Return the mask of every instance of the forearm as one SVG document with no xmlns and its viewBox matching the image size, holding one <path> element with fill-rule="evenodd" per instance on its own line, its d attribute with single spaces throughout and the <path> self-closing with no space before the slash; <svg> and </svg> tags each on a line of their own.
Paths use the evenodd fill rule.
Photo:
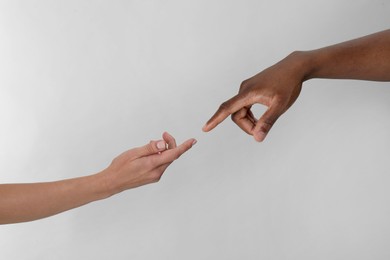
<svg viewBox="0 0 390 260">
<path fill-rule="evenodd" d="M 304 61 L 304 79 L 321 78 L 346 79 L 371 80 L 376 81 L 390 81 L 390 29 L 360 38 L 315 50 L 302 52 L 298 52 L 298 56 L 302 57 Z"/>
<path fill-rule="evenodd" d="M 15 223 L 35 220 L 47 217 L 74 208 L 84 205 L 90 202 L 105 198 L 109 196 L 103 180 L 99 173 L 94 175 L 54 182 L 26 184 L 4 184 L 0 185 L 0 224 Z"/>
<path fill-rule="evenodd" d="M 194 145 L 197 141 L 192 138 L 177 146 L 174 137 L 165 132 L 163 135 L 163 140 L 155 141 L 150 141 L 149 144 L 131 149 L 116 157 L 108 167 L 99 173 L 89 176 L 53 182 L 25 184 L 4 184 L 0 185 L 0 224 L 4 224 L 31 221 L 54 215 L 86 204 L 91 202 L 109 197 L 119 192 L 159 181 L 166 168 Z"/>
</svg>

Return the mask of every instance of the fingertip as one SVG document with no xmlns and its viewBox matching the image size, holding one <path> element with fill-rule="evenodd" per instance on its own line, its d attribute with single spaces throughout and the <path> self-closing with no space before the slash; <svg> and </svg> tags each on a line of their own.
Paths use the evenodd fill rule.
<svg viewBox="0 0 390 260">
<path fill-rule="evenodd" d="M 191 138 L 187 140 L 182 144 L 185 146 L 187 146 L 191 148 L 191 147 L 197 143 L 197 140 L 195 138 Z"/>
<path fill-rule="evenodd" d="M 255 135 L 253 136 L 255 141 L 259 143 L 263 142 Z"/>
<path fill-rule="evenodd" d="M 168 145 L 167 150 L 170 149 L 175 148 L 177 146 L 175 138 L 170 134 L 168 132 L 164 132 L 163 134 L 163 138 L 167 143 Z"/>
<path fill-rule="evenodd" d="M 257 132 L 253 134 L 254 139 L 258 142 L 263 142 L 267 134 L 261 131 L 259 132 Z"/>
<path fill-rule="evenodd" d="M 198 141 L 194 138 L 190 138 L 192 139 L 189 139 L 183 143 L 183 153 L 187 151 L 193 147 L 197 142 Z"/>
<path fill-rule="evenodd" d="M 215 127 L 213 123 L 212 122 L 208 122 L 203 126 L 202 131 L 204 132 L 208 132 L 210 131 Z"/>
<path fill-rule="evenodd" d="M 170 134 L 167 132 L 163 132 L 162 137 L 165 141 L 169 140 L 170 138 Z"/>
<path fill-rule="evenodd" d="M 162 137 L 172 137 L 172 135 L 166 131 L 164 131 L 162 135 Z"/>
<path fill-rule="evenodd" d="M 186 150 L 187 150 L 191 149 L 195 144 L 196 146 L 197 140 L 193 138 L 192 138 L 186 141 Z"/>
</svg>

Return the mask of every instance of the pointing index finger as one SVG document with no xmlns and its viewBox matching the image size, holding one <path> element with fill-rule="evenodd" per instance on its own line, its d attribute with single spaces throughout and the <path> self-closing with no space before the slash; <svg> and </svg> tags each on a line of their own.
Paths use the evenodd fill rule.
<svg viewBox="0 0 390 260">
<path fill-rule="evenodd" d="M 228 100 L 221 104 L 217 111 L 215 113 L 207 122 L 203 127 L 202 129 L 205 133 L 213 129 L 219 124 L 227 118 L 227 117 L 241 109 L 243 107 L 247 105 L 249 105 L 248 101 L 243 94 L 240 93 Z"/>
</svg>

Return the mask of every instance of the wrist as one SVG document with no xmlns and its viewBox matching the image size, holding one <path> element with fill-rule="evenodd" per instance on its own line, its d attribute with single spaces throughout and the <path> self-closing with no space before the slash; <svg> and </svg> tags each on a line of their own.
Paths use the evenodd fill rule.
<svg viewBox="0 0 390 260">
<path fill-rule="evenodd" d="M 315 56 L 313 52 L 311 51 L 295 51 L 286 57 L 294 64 L 294 66 L 302 82 L 306 81 L 315 77 L 314 75 L 316 70 L 316 65 Z"/>
<path fill-rule="evenodd" d="M 115 194 L 117 193 L 114 188 L 112 182 L 109 177 L 111 175 L 106 173 L 107 169 L 104 170 L 96 174 L 89 176 L 93 179 L 92 183 L 93 183 L 95 187 L 95 191 L 99 199 L 104 199 L 110 197 Z"/>
</svg>

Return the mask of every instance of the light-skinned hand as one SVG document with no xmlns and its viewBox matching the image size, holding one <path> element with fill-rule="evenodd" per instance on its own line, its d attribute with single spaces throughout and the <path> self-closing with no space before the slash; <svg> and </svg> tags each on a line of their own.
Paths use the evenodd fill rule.
<svg viewBox="0 0 390 260">
<path fill-rule="evenodd" d="M 177 146 L 175 138 L 170 135 L 169 133 L 165 132 L 162 140 L 152 141 L 147 145 L 129 150 L 115 158 L 107 169 L 103 170 L 101 174 L 105 175 L 108 189 L 112 193 L 116 193 L 143 185 L 159 181 L 165 171 L 169 165 L 192 147 L 196 143 L 196 139 L 190 139 Z"/>
</svg>

